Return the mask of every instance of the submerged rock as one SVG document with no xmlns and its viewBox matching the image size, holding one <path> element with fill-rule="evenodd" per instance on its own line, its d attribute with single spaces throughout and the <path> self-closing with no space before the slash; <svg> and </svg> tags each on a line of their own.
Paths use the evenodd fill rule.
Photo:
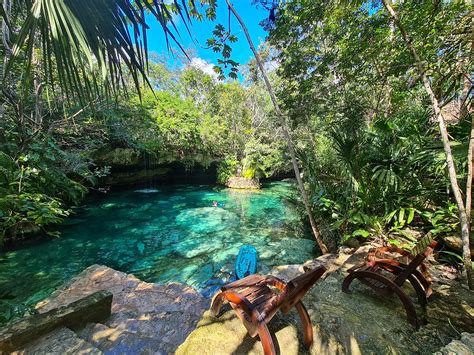
<svg viewBox="0 0 474 355">
<path fill-rule="evenodd" d="M 234 227 L 240 223 L 239 217 L 234 213 L 218 207 L 204 207 L 200 208 L 184 209 L 176 218 L 176 222 L 182 227 L 196 233 L 211 233 Z"/>
</svg>

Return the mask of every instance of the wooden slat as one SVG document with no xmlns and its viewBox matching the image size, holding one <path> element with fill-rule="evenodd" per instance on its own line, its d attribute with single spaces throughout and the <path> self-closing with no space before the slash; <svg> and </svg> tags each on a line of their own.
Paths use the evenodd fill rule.
<svg viewBox="0 0 474 355">
<path fill-rule="evenodd" d="M 227 285 L 223 286 L 223 289 L 228 289 L 246 286 L 252 286 L 262 280 L 262 276 L 258 275 L 251 275 L 239 280 L 235 281 Z"/>
<path fill-rule="evenodd" d="M 273 297 L 275 296 L 271 293 L 264 294 L 254 300 L 252 303 L 255 307 L 257 307 L 263 303 L 267 301 Z"/>
<path fill-rule="evenodd" d="M 267 293 L 273 294 L 271 290 L 265 287 L 266 288 L 261 288 L 257 289 L 245 296 L 249 301 L 253 303 L 253 301 L 259 297 L 264 294 L 269 294 Z"/>
</svg>

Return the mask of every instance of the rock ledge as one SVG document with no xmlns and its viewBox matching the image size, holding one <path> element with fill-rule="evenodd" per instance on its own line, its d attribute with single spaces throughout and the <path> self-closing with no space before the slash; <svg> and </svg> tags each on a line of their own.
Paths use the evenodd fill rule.
<svg viewBox="0 0 474 355">
<path fill-rule="evenodd" d="M 249 179 L 242 177 L 230 177 L 226 184 L 227 187 L 237 189 L 260 189 L 261 185 L 257 179 Z"/>
<path fill-rule="evenodd" d="M 153 353 L 172 353 L 182 343 L 195 327 L 208 305 L 208 301 L 203 297 L 192 287 L 178 283 L 160 284 L 146 283 L 131 275 L 114 270 L 105 266 L 93 265 L 86 269 L 60 289 L 56 291 L 48 298 L 37 305 L 38 312 L 44 312 L 60 306 L 68 304 L 99 290 L 107 290 L 113 294 L 112 309 L 112 315 L 102 324 L 90 324 L 83 329 L 76 330 L 78 336 L 102 351 L 116 353 L 134 353 L 138 352 Z"/>
</svg>

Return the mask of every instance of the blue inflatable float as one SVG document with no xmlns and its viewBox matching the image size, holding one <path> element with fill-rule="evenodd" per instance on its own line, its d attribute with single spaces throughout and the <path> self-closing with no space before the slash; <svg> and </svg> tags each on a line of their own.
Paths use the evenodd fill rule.
<svg viewBox="0 0 474 355">
<path fill-rule="evenodd" d="M 237 258 L 236 263 L 236 275 L 238 279 L 241 279 L 252 274 L 256 273 L 257 261 L 257 250 L 251 245 L 245 245 L 240 248 Z"/>
</svg>

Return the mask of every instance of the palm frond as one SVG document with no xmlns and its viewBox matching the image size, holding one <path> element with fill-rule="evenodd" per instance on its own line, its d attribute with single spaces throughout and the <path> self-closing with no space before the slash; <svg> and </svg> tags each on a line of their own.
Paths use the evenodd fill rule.
<svg viewBox="0 0 474 355">
<path fill-rule="evenodd" d="M 148 59 L 147 34 L 148 27 L 145 21 L 145 13 L 150 12 L 157 18 L 164 32 L 169 47 L 169 38 L 176 43 L 184 51 L 178 41 L 179 35 L 170 11 L 162 1 L 132 0 L 17 0 L 17 10 L 27 14 L 18 33 L 14 36 L 13 53 L 5 68 L 6 73 L 10 72 L 14 64 L 24 61 L 23 79 L 27 84 L 31 77 L 33 68 L 32 61 L 35 49 L 41 49 L 42 63 L 46 83 L 53 86 L 56 81 L 64 91 L 64 95 L 69 99 L 77 98 L 83 103 L 95 97 L 104 95 L 100 88 L 105 88 L 107 95 L 124 86 L 124 74 L 126 68 L 135 86 L 138 90 L 142 83 L 148 83 L 146 76 L 146 67 Z M 173 10 L 181 13 L 188 10 L 184 1 L 182 5 Z M 98 85 L 99 81 L 107 85 Z M 3 12 L 2 17 L 7 18 Z"/>
</svg>

